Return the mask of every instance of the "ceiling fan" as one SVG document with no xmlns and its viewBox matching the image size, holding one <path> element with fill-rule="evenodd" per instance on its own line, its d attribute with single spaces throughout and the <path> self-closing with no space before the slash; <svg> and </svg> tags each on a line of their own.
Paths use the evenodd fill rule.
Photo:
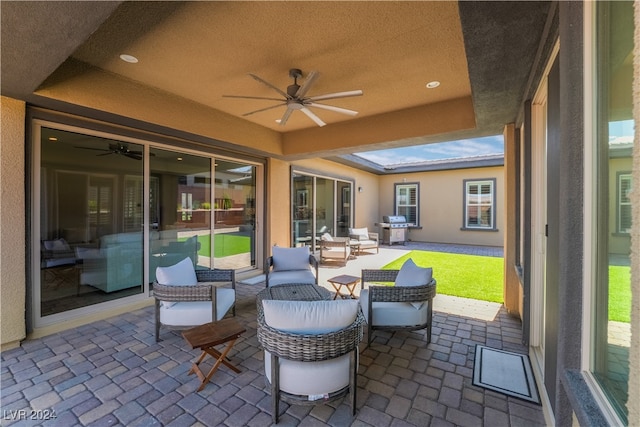
<svg viewBox="0 0 640 427">
<path fill-rule="evenodd" d="M 78 148 L 87 150 L 102 151 L 102 154 L 97 154 L 97 156 L 104 156 L 114 154 L 118 155 L 122 155 L 136 160 L 142 160 L 142 151 L 132 151 L 128 149 L 128 144 L 120 143 L 110 143 L 108 148 L 98 148 L 77 146 L 74 148 Z"/>
<path fill-rule="evenodd" d="M 247 116 L 283 106 L 286 106 L 286 110 L 279 122 L 280 126 L 284 126 L 292 113 L 297 110 L 301 111 L 317 124 L 320 127 L 327 125 L 308 107 L 322 109 L 336 112 L 352 116 L 358 115 L 357 111 L 319 103 L 316 101 L 357 96 L 363 95 L 363 90 L 357 90 L 341 92 L 312 96 L 306 96 L 311 87 L 320 75 L 317 71 L 310 71 L 301 87 L 296 80 L 302 76 L 302 70 L 293 68 L 289 70 L 289 77 L 294 78 L 294 83 L 288 86 L 285 92 L 265 80 L 254 74 L 249 74 L 252 78 L 274 90 L 285 99 L 268 97 L 233 95 L 223 95 L 223 97 L 232 98 L 253 99 L 282 101 L 278 104 L 246 113 L 242 116 Z"/>
</svg>

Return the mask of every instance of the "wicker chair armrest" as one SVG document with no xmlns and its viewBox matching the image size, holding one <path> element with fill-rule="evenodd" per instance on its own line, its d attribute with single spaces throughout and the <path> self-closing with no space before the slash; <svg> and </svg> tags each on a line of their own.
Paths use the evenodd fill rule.
<svg viewBox="0 0 640 427">
<path fill-rule="evenodd" d="M 370 300 L 373 302 L 418 302 L 430 300 L 436 295 L 436 280 L 432 278 L 431 282 L 425 285 L 417 286 L 370 286 L 369 289 Z"/>
<path fill-rule="evenodd" d="M 156 299 L 162 301 L 174 302 L 197 301 L 212 301 L 215 297 L 215 286 L 203 284 L 201 285 L 184 285 L 180 286 L 170 285 L 160 285 L 156 280 L 153 284 L 153 294 Z"/>
<path fill-rule="evenodd" d="M 257 330 L 258 340 L 265 350 L 284 359 L 305 362 L 314 362 L 332 359 L 347 354 L 357 348 L 359 343 L 362 339 L 365 320 L 362 312 L 358 310 L 358 315 L 353 323 L 347 327 L 338 331 L 322 334 L 297 334 L 281 331 L 266 324 L 263 316 L 258 316 L 258 326 Z"/>
<path fill-rule="evenodd" d="M 198 282 L 230 282 L 233 288 L 235 289 L 235 271 L 232 269 L 206 269 L 204 270 L 196 270 L 196 274 Z"/>
<path fill-rule="evenodd" d="M 361 272 L 361 289 L 364 289 L 366 283 L 375 283 L 394 282 L 400 270 L 390 270 L 368 269 L 363 269 Z"/>
</svg>

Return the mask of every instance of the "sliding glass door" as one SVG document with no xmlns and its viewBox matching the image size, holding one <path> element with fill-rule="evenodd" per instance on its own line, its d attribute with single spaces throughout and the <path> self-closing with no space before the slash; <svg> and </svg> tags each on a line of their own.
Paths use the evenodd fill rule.
<svg viewBox="0 0 640 427">
<path fill-rule="evenodd" d="M 220 159 L 216 159 L 215 167 L 214 230 L 214 248 L 213 253 L 214 263 L 217 268 L 246 269 L 256 266 L 256 166 L 244 163 Z"/>
<path fill-rule="evenodd" d="M 348 181 L 294 172 L 292 178 L 292 245 L 297 246 L 309 246 L 313 252 L 317 249 L 317 243 L 324 233 L 328 233 L 333 236 L 348 236 L 348 229 L 351 225 L 352 211 L 353 207 L 352 200 L 352 193 L 353 183 Z"/>
<path fill-rule="evenodd" d="M 143 201 L 144 146 L 132 143 L 103 138 L 57 129 L 42 127 L 40 131 L 39 200 L 38 244 L 39 248 L 39 284 L 35 291 L 38 311 L 42 317 L 142 293 L 144 289 L 143 274 L 143 230 L 142 225 Z"/>
<path fill-rule="evenodd" d="M 255 260 L 260 257 L 257 232 L 261 202 L 257 199 L 261 168 L 260 164 L 217 157 L 211 154 L 159 145 L 152 141 L 136 140 L 53 123 L 34 121 L 32 233 L 36 238 L 32 244 L 33 282 L 30 310 L 36 327 L 62 321 L 71 316 L 68 312 L 92 314 L 97 308 L 107 310 L 120 299 L 141 300 L 150 296 L 150 286 L 156 278 L 156 268 L 170 266 L 189 258 L 196 268 L 228 268 L 243 270 L 258 267 Z"/>
</svg>

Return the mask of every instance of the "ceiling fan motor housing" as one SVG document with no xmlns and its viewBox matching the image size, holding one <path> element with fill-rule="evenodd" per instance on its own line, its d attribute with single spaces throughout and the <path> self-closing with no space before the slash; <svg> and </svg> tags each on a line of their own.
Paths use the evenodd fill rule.
<svg viewBox="0 0 640 427">
<path fill-rule="evenodd" d="M 297 83 L 297 78 L 301 77 L 303 72 L 299 69 L 293 68 L 289 70 L 289 76 L 294 79 L 294 83 L 293 84 L 288 86 L 287 89 L 287 94 L 291 97 L 295 97 L 300 87 Z"/>
</svg>

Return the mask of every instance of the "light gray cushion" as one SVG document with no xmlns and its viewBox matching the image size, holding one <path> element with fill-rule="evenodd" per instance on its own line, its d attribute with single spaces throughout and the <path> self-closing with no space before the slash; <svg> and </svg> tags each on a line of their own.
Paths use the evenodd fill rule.
<svg viewBox="0 0 640 427">
<path fill-rule="evenodd" d="M 314 275 L 309 268 L 302 270 L 280 271 L 274 271 L 269 274 L 269 287 L 284 284 L 315 284 L 316 280 Z"/>
<path fill-rule="evenodd" d="M 266 325 L 287 332 L 299 334 L 320 334 L 338 331 L 352 324 L 355 320 L 359 306 L 357 300 L 317 301 L 294 301 L 272 300 L 262 300 Z"/>
<path fill-rule="evenodd" d="M 310 253 L 308 247 L 288 248 L 275 246 L 272 248 L 273 254 L 273 271 L 298 270 L 309 269 L 309 257 Z"/>
<path fill-rule="evenodd" d="M 321 239 L 325 241 L 334 241 L 333 237 L 328 233 L 324 233 L 323 235 L 322 233 Z"/>
<path fill-rule="evenodd" d="M 361 236 L 364 238 L 368 238 L 368 228 L 366 227 L 362 228 L 351 228 L 349 232 L 350 235 L 354 235 Z"/>
<path fill-rule="evenodd" d="M 66 252 L 71 251 L 69 244 L 68 244 L 64 238 L 58 238 L 60 239 L 50 240 L 44 240 L 43 244 L 46 250 L 55 251 Z"/>
<path fill-rule="evenodd" d="M 416 265 L 410 257 L 402 266 L 396 278 L 395 283 L 396 286 L 419 286 L 428 284 L 432 279 L 432 268 L 423 268 Z"/>
<path fill-rule="evenodd" d="M 164 302 L 160 309 L 160 320 L 162 324 L 172 326 L 194 326 L 212 322 L 212 303 L 209 301 L 193 301 L 189 302 L 179 302 L 168 305 Z M 235 290 L 228 288 L 216 288 L 216 304 L 217 320 L 221 320 L 231 308 L 235 302 Z"/>
<path fill-rule="evenodd" d="M 175 286 L 184 285 L 197 285 L 197 278 L 192 261 L 188 256 L 181 261 L 171 266 L 165 267 L 156 267 L 156 278 L 158 282 L 163 285 L 171 285 Z"/>
<path fill-rule="evenodd" d="M 397 302 L 372 302 L 373 326 L 410 326 L 426 324 L 428 315 L 428 301 L 419 303 Z M 359 300 L 368 324 L 370 321 L 367 310 L 369 297 L 369 289 L 365 289 L 361 291 Z"/>
</svg>

